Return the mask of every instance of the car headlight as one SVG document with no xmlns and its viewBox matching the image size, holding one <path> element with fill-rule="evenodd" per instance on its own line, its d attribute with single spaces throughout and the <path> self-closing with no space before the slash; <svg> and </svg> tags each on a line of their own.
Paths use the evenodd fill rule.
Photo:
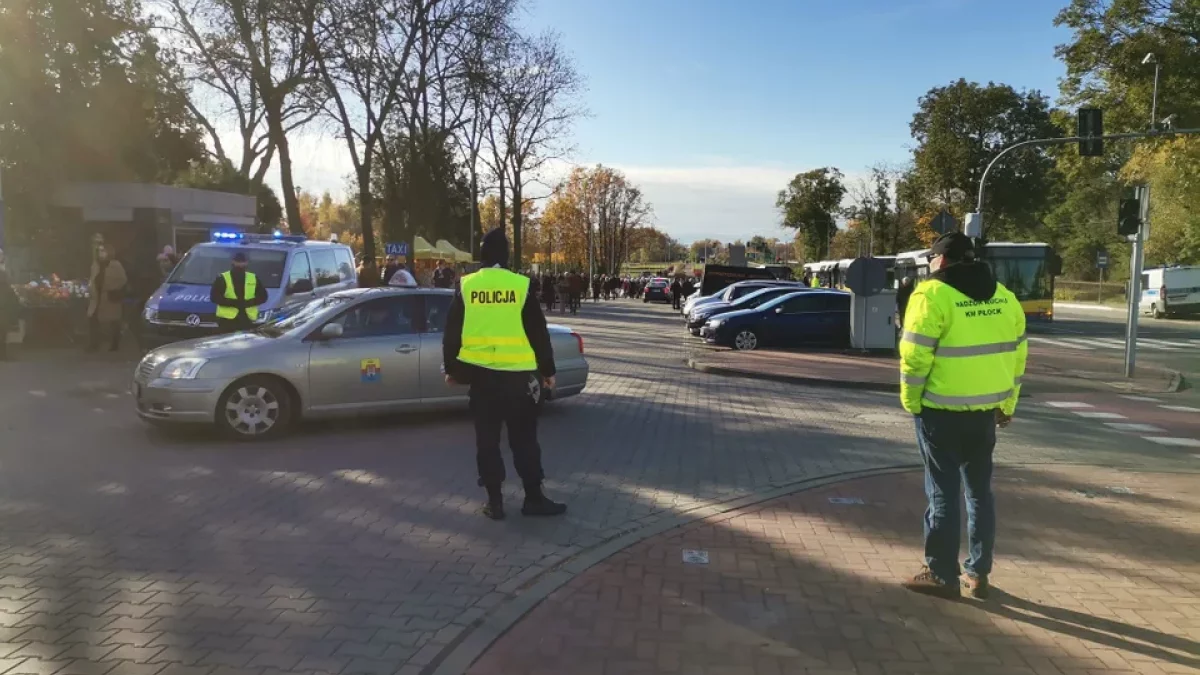
<svg viewBox="0 0 1200 675">
<path fill-rule="evenodd" d="M 148 321 L 153 321 L 157 319 L 158 312 L 157 308 L 148 306 L 144 308 L 143 313 L 143 318 Z"/>
<path fill-rule="evenodd" d="M 707 324 L 710 329 L 716 329 L 720 327 L 724 323 L 723 319 L 718 318 L 710 320 Z"/>
<path fill-rule="evenodd" d="M 202 367 L 206 364 L 208 360 L 204 358 L 194 357 L 181 357 L 170 361 L 162 371 L 159 377 L 167 379 L 194 379 Z"/>
<path fill-rule="evenodd" d="M 261 311 L 257 320 L 255 321 L 258 323 L 266 323 L 275 320 L 280 314 L 280 309 L 276 308 L 276 309 Z"/>
</svg>

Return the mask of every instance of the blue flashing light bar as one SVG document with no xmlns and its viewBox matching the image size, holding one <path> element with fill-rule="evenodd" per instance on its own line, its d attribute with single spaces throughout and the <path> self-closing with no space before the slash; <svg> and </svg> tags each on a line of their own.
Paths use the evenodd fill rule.
<svg viewBox="0 0 1200 675">
<path fill-rule="evenodd" d="M 239 242 L 243 243 L 258 242 L 284 242 L 301 243 L 308 239 L 303 235 L 286 235 L 281 231 L 277 230 L 271 234 L 252 234 L 228 230 L 213 230 L 212 235 L 212 241 L 219 243 L 228 243 Z"/>
</svg>

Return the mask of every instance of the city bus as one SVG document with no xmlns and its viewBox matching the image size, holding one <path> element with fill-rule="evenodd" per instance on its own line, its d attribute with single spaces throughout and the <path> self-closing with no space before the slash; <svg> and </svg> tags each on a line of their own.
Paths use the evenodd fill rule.
<svg viewBox="0 0 1200 675">
<path fill-rule="evenodd" d="M 846 289 L 846 277 L 850 264 L 856 259 L 843 259 L 841 260 L 829 260 L 805 264 L 803 267 L 806 273 L 811 276 L 815 274 L 822 280 L 822 286 L 841 289 Z M 879 260 L 883 261 L 887 275 L 887 286 L 894 286 L 895 279 L 894 272 L 896 261 L 896 256 L 874 256 Z"/>
<path fill-rule="evenodd" d="M 997 280 L 1016 295 L 1020 302 L 1028 320 L 1041 321 L 1053 321 L 1054 279 L 1061 271 L 1061 259 L 1050 245 L 1043 243 L 1024 243 L 990 242 L 985 245 L 981 260 L 988 264 Z M 896 259 L 895 276 L 897 283 L 908 275 L 918 280 L 926 278 L 929 274 L 927 255 L 928 248 L 899 254 Z"/>
</svg>

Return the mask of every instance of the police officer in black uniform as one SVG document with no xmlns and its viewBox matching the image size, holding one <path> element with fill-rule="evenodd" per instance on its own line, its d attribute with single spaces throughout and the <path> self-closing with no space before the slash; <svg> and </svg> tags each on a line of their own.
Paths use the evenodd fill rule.
<svg viewBox="0 0 1200 675">
<path fill-rule="evenodd" d="M 448 311 L 443 343 L 443 361 L 448 383 L 470 384 L 470 405 L 476 432 L 478 481 L 487 491 L 488 501 L 482 512 L 489 518 L 499 520 L 505 517 L 502 490 L 505 468 L 500 446 L 502 427 L 506 425 L 515 468 L 523 483 L 525 495 L 522 514 L 532 516 L 553 516 L 565 513 L 567 505 L 554 502 L 545 496 L 542 487 L 544 476 L 537 434 L 537 416 L 542 387 L 553 388 L 556 373 L 551 341 L 545 317 L 528 280 L 506 270 L 509 258 L 507 238 L 502 228 L 486 234 L 481 243 L 481 271 L 463 278 Z M 497 345 L 513 343 L 510 332 L 523 333 L 536 360 L 536 371 L 502 370 L 463 361 L 472 357 L 465 352 L 463 334 L 468 319 L 462 288 L 484 288 L 482 295 L 502 301 L 517 294 L 509 290 L 490 290 L 486 282 L 491 277 L 495 288 L 510 289 L 519 282 L 525 285 L 524 301 L 519 308 L 514 304 L 510 316 L 505 308 L 496 326 Z M 488 326 L 475 324 L 468 328 L 474 342 L 487 341 L 478 332 L 491 333 Z"/>
</svg>

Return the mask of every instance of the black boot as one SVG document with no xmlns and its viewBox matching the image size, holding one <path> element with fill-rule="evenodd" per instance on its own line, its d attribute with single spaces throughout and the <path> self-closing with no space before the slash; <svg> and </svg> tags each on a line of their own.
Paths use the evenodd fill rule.
<svg viewBox="0 0 1200 675">
<path fill-rule="evenodd" d="M 505 515 L 502 490 L 500 485 L 486 485 L 488 496 L 488 502 L 483 509 L 483 514 L 487 517 L 493 520 L 503 520 Z"/>
<path fill-rule="evenodd" d="M 564 514 L 568 507 L 564 504 L 554 502 L 544 495 L 541 484 L 526 484 L 525 489 L 525 498 L 521 514 L 528 516 L 555 516 Z"/>
</svg>

